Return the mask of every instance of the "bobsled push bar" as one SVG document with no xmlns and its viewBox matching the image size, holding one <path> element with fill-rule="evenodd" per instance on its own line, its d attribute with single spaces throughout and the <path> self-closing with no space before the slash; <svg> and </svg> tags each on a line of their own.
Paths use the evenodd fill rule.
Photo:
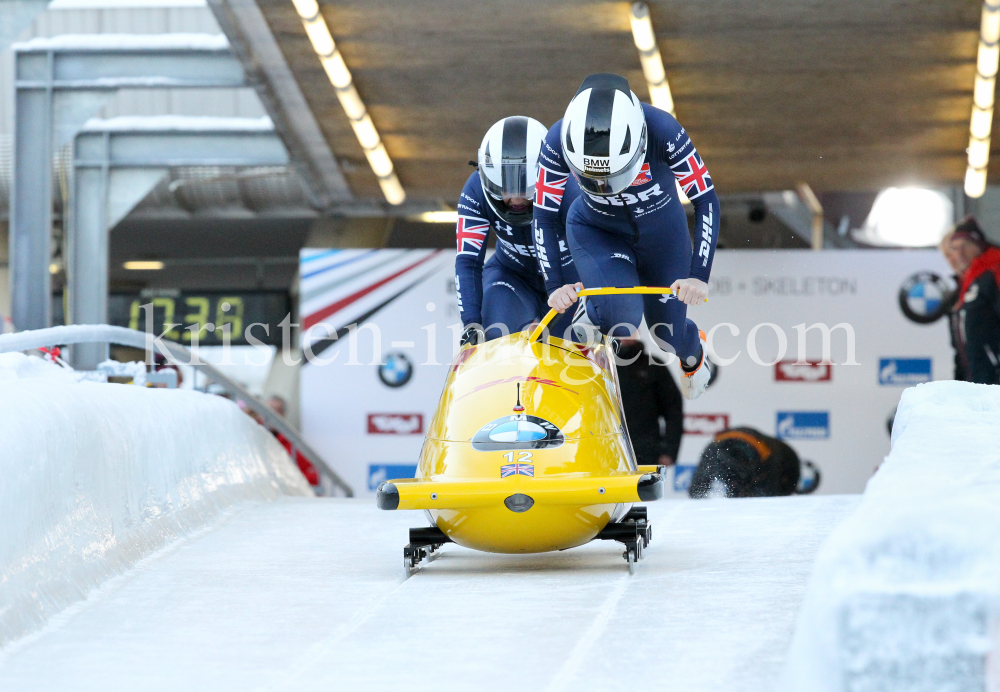
<svg viewBox="0 0 1000 692">
<path fill-rule="evenodd" d="M 663 476 L 657 472 L 631 475 L 578 478 L 533 478 L 522 482 L 520 477 L 513 483 L 508 479 L 476 479 L 448 481 L 444 480 L 424 481 L 405 479 L 382 482 L 377 491 L 376 498 L 378 507 L 383 510 L 466 509 L 496 505 L 498 498 L 507 498 L 505 503 L 513 512 L 525 511 L 535 504 L 544 505 L 577 505 L 629 503 L 654 501 L 663 497 Z"/>
<path fill-rule="evenodd" d="M 599 287 L 597 288 L 584 289 L 578 292 L 579 297 L 602 295 L 643 294 L 671 295 L 675 292 L 671 288 L 661 287 Z M 529 337 L 529 342 L 535 342 L 540 338 L 544 330 L 559 313 L 556 309 L 552 308 L 541 321 Z"/>
</svg>

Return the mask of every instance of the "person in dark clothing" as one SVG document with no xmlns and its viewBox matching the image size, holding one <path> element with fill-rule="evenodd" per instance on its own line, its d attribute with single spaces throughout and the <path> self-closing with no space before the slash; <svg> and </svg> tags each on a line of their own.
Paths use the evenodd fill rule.
<svg viewBox="0 0 1000 692">
<path fill-rule="evenodd" d="M 807 487 L 800 488 L 801 466 L 799 457 L 791 447 L 782 441 L 748 427 L 739 427 L 721 431 L 704 451 L 692 478 L 688 494 L 693 498 L 718 497 L 758 497 L 779 496 L 813 492 L 819 484 L 819 473 L 811 463 L 806 462 L 813 475 Z"/>
<path fill-rule="evenodd" d="M 940 244 L 942 252 L 959 278 L 960 284 L 956 302 L 949 315 L 953 348 L 956 352 L 955 379 L 982 384 L 1000 384 L 1000 248 L 990 245 L 974 217 L 969 216 L 957 225 Z"/>
<path fill-rule="evenodd" d="M 620 339 L 617 355 L 619 381 L 629 435 L 639 464 L 658 465 L 671 465 L 675 463 L 683 430 L 683 406 L 681 393 L 665 364 L 646 354 L 642 342 L 635 338 Z M 661 429 L 661 417 L 664 423 Z"/>
</svg>

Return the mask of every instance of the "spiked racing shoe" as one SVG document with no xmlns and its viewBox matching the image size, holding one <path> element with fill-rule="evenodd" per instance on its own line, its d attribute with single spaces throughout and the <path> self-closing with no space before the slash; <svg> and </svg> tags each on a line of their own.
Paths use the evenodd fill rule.
<svg viewBox="0 0 1000 692">
<path fill-rule="evenodd" d="M 699 397 L 709 385 L 712 377 L 712 365 L 706 356 L 707 350 L 704 332 L 699 332 L 701 344 L 701 350 L 698 364 L 694 369 L 689 371 L 687 367 L 682 364 L 682 376 L 680 384 L 681 392 L 686 399 L 693 400 Z"/>
</svg>

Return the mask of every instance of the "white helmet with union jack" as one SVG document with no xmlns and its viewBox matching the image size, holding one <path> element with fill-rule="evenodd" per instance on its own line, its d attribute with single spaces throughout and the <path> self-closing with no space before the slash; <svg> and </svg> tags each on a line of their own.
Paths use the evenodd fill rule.
<svg viewBox="0 0 1000 692">
<path fill-rule="evenodd" d="M 498 121 L 487 132 L 478 151 L 478 171 L 487 202 L 496 214 L 508 223 L 518 226 L 529 225 L 532 220 L 537 161 L 542 142 L 547 132 L 546 127 L 536 120 L 523 116 L 511 116 Z"/>
<path fill-rule="evenodd" d="M 601 73 L 588 76 L 570 103 L 562 120 L 561 137 L 564 158 L 584 191 L 601 196 L 614 196 L 626 189 L 635 179 L 643 166 L 647 145 L 646 124 L 641 102 L 631 90 L 626 79 L 618 75 Z"/>
</svg>

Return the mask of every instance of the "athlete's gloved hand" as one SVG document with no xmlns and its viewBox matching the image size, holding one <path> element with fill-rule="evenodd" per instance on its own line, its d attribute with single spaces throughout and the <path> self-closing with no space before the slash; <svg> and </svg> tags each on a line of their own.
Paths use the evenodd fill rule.
<svg viewBox="0 0 1000 692">
<path fill-rule="evenodd" d="M 674 282 L 671 287 L 678 300 L 690 306 L 692 306 L 702 303 L 707 299 L 708 293 L 708 285 L 703 281 L 693 278 L 681 279 Z"/>
<path fill-rule="evenodd" d="M 578 292 L 584 288 L 582 283 L 578 282 L 574 284 L 567 284 L 560 287 L 551 293 L 548 299 L 548 306 L 555 309 L 561 314 L 578 300 Z"/>
<path fill-rule="evenodd" d="M 480 326 L 475 324 L 467 326 L 463 332 L 460 339 L 460 348 L 468 344 L 476 345 L 483 341 L 484 334 Z"/>
</svg>

